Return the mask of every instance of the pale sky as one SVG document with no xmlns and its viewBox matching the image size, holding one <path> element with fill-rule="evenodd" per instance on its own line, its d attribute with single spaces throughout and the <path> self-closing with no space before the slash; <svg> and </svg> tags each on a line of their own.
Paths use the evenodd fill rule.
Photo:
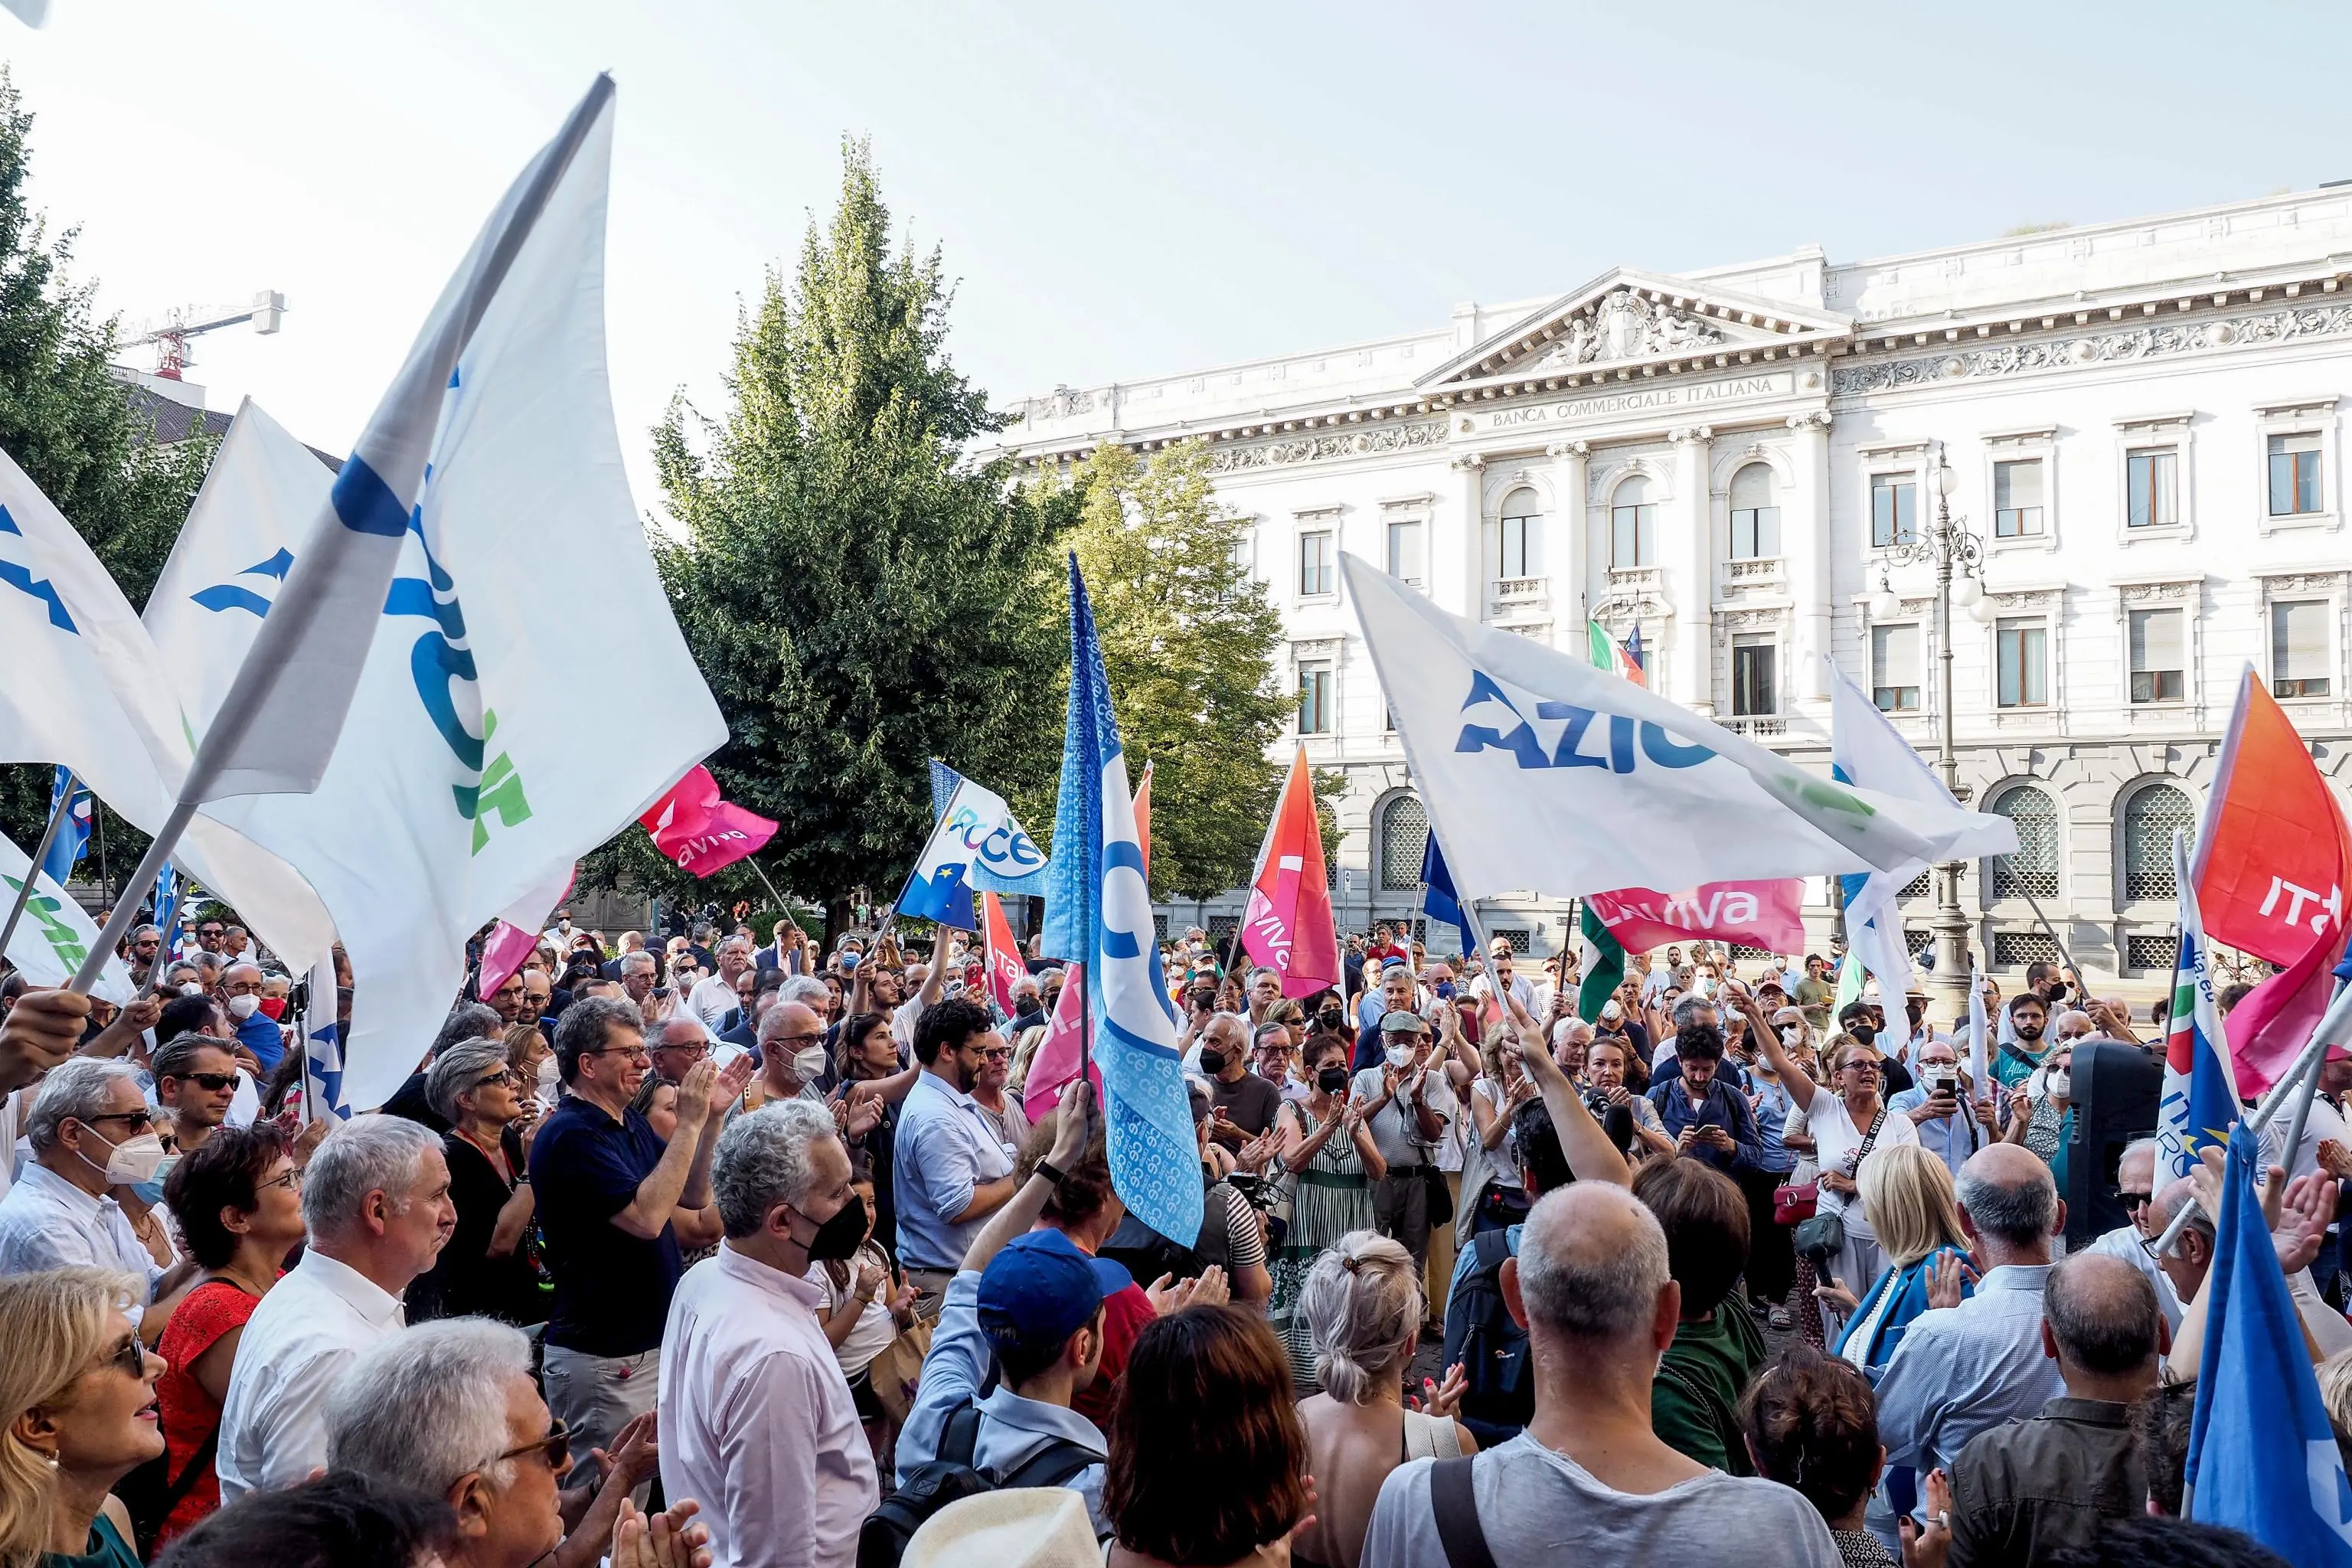
<svg viewBox="0 0 2352 1568">
<path fill-rule="evenodd" d="M 1618 263 L 1671 271 L 1766 257 L 1817 241 L 1835 262 L 1982 238 L 2021 223 L 2130 217 L 2352 177 L 2352 110 L 2331 64 L 2341 11 L 2314 5 L 1213 5 L 624 4 L 620 1 L 56 0 L 46 31 L 0 17 L 0 53 L 36 114 L 34 203 L 80 229 L 76 273 L 127 316 L 280 289 L 289 303 L 283 332 L 199 339 L 192 374 L 225 409 L 247 392 L 313 446 L 345 450 L 491 203 L 601 68 L 619 82 L 608 294 L 614 401 L 640 505 L 655 505 L 646 434 L 680 386 L 715 412 L 738 305 L 835 200 L 842 134 L 870 135 L 893 214 L 960 279 L 950 352 L 1001 405 L 1055 385 L 1129 379 L 1440 325 L 1454 303 L 1554 294 Z"/>
</svg>

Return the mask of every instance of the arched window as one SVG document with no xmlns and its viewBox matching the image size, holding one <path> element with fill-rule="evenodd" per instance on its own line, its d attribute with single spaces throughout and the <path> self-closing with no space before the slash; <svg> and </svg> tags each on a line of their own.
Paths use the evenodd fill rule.
<svg viewBox="0 0 2352 1568">
<path fill-rule="evenodd" d="M 1992 804 L 1991 811 L 2012 819 L 2017 830 L 2020 848 L 2013 854 L 1994 858 L 1991 894 L 1996 899 L 2029 894 L 2039 899 L 2057 896 L 2060 837 L 2058 814 L 2050 797 L 2038 788 L 2020 785 L 2004 793 Z"/>
<path fill-rule="evenodd" d="M 1504 500 L 1496 527 L 1493 577 L 1498 581 L 1524 579 L 1542 576 L 1542 520 L 1536 492 L 1522 486 L 1510 491 Z"/>
<path fill-rule="evenodd" d="M 2174 868 L 2173 841 L 2175 828 L 2194 829 L 2194 812 L 2187 794 L 2168 784 L 2154 784 L 2137 792 L 2126 804 L 2124 817 L 2124 897 L 2126 901 L 2172 902 L 2179 895 Z"/>
<path fill-rule="evenodd" d="M 1774 475 L 1767 463 L 1752 462 L 1742 467 L 1734 476 L 1729 489 L 1730 558 L 1736 560 L 1769 559 L 1780 556 L 1779 511 Z"/>
<path fill-rule="evenodd" d="M 1620 569 L 1650 566 L 1655 563 L 1656 505 L 1649 500 L 1649 480 L 1637 474 L 1620 484 L 1613 494 L 1612 509 L 1612 567 Z"/>
<path fill-rule="evenodd" d="M 1384 810 L 1381 826 L 1381 887 L 1385 890 L 1412 890 L 1418 889 L 1430 830 L 1423 805 L 1412 795 L 1399 795 Z"/>
</svg>

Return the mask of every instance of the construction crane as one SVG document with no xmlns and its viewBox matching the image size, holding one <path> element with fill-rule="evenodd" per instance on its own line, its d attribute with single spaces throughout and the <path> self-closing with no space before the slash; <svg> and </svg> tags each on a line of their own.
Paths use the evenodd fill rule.
<svg viewBox="0 0 2352 1568">
<path fill-rule="evenodd" d="M 194 363 L 187 345 L 191 338 L 249 321 L 259 335 L 279 331 L 286 305 L 282 292 L 262 289 L 244 306 L 184 307 L 165 310 L 162 315 L 122 324 L 117 348 L 126 349 L 152 344 L 157 359 L 152 374 L 160 379 L 181 381 L 184 370 Z"/>
</svg>

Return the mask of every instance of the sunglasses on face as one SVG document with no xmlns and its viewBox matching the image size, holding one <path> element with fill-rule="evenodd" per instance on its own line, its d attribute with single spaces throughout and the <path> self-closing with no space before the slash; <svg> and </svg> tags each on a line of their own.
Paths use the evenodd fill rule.
<svg viewBox="0 0 2352 1568">
<path fill-rule="evenodd" d="M 234 1088 L 237 1081 L 237 1074 L 209 1073 L 200 1072 L 188 1074 L 182 1081 L 194 1084 L 209 1092 L 220 1092 Z"/>
<path fill-rule="evenodd" d="M 2128 1214 L 2152 1204 L 2152 1192 L 2133 1192 L 2116 1189 L 2112 1194 Z"/>
<path fill-rule="evenodd" d="M 499 1455 L 493 1464 L 537 1452 L 551 1470 L 561 1471 L 566 1462 L 571 1434 L 565 1422 L 559 1418 L 554 1420 L 548 1433 L 542 1437 L 508 1450 Z"/>
<path fill-rule="evenodd" d="M 94 1126 L 101 1122 L 119 1121 L 126 1123 L 134 1134 L 151 1128 L 153 1122 L 153 1111 L 142 1109 L 132 1112 L 99 1114 L 82 1120 L 88 1124 Z"/>
<path fill-rule="evenodd" d="M 986 1061 L 1008 1061 L 1013 1053 L 1012 1047 L 988 1047 L 980 1049 L 979 1053 Z"/>
</svg>

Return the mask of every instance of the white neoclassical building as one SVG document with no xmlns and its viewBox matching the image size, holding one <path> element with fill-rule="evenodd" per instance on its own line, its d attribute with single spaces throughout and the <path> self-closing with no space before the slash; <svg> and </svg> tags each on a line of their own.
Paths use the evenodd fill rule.
<svg viewBox="0 0 2352 1568">
<path fill-rule="evenodd" d="M 2352 188 L 2326 188 L 2143 220 L 2041 231 L 1881 260 L 1834 266 L 1818 250 L 1674 277 L 1620 268 L 1549 300 L 1463 306 L 1427 331 L 1026 400 L 1003 440 L 1027 464 L 1064 464 L 1110 440 L 1147 452 L 1179 439 L 1210 440 L 1242 551 L 1279 607 L 1309 756 L 1349 775 L 1334 881 L 1345 928 L 1415 910 L 1424 823 L 1336 565 L 1342 549 L 1385 565 L 1454 611 L 1581 651 L 1588 617 L 1642 643 L 1654 689 L 1825 769 L 1827 658 L 1855 677 L 1931 757 L 1939 717 L 1932 567 L 1888 563 L 1934 506 L 1938 459 L 1956 473 L 1950 507 L 1984 542 L 1986 595 L 1952 623 L 1960 775 L 1975 800 L 2018 819 L 2021 852 L 1963 878 L 1975 942 L 2003 971 L 2050 952 L 2022 895 L 2035 894 L 2091 974 L 2162 984 L 2171 970 L 2171 829 L 2192 815 L 2242 667 L 2250 661 L 2286 705 L 2332 777 L 2352 752 L 2343 437 L 2352 373 Z M 1564 903 L 1528 897 L 1489 905 L 1488 925 L 1556 948 Z M 1167 911 L 1176 922 L 1231 921 L 1238 897 Z M 1906 908 L 1916 947 L 1927 945 L 1926 878 Z M 1816 943 L 1835 919 L 1823 888 L 1808 903 Z"/>
</svg>

